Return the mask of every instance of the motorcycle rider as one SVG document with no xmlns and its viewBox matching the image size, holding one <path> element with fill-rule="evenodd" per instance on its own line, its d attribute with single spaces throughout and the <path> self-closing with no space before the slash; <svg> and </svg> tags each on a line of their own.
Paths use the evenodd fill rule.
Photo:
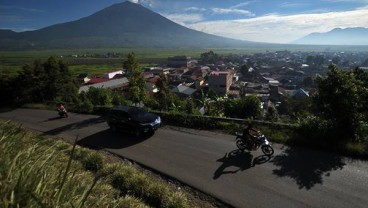
<svg viewBox="0 0 368 208">
<path fill-rule="evenodd" d="M 60 113 L 64 113 L 67 118 L 68 116 L 67 111 L 63 104 L 62 103 L 58 103 L 57 105 L 57 109 L 60 115 L 63 115 Z"/>
<path fill-rule="evenodd" d="M 243 129 L 243 138 L 246 142 L 248 140 L 253 142 L 258 137 L 254 134 L 259 134 L 260 131 L 254 128 L 253 129 L 253 125 L 254 124 L 250 123 Z"/>
</svg>

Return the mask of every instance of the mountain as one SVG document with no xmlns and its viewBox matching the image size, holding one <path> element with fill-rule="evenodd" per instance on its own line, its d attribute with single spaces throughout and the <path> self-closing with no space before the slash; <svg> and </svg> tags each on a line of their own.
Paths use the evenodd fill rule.
<svg viewBox="0 0 368 208">
<path fill-rule="evenodd" d="M 295 44 L 299 44 L 322 45 L 368 45 L 368 28 L 356 27 L 354 28 L 348 28 L 344 29 L 338 28 L 332 30 L 326 33 L 313 33 L 306 36 L 293 42 Z"/>
<path fill-rule="evenodd" d="M 37 30 L 17 33 L 9 30 L 0 30 L 0 48 L 9 50 L 18 49 L 60 49 L 71 48 L 75 49 L 80 48 L 121 48 L 125 47 L 136 48 L 140 47 L 143 48 L 155 47 L 166 48 L 207 48 L 240 47 L 252 44 L 252 42 L 243 41 L 226 38 L 208 34 L 190 29 L 177 24 L 162 16 L 149 10 L 141 5 L 126 1 L 126 2 L 115 4 L 91 15 L 78 20 L 54 25 Z"/>
</svg>

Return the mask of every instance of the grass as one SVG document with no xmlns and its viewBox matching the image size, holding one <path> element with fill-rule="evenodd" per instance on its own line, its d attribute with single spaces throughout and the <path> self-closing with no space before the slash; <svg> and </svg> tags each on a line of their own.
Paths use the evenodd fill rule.
<svg viewBox="0 0 368 208">
<path fill-rule="evenodd" d="M 276 45 L 271 48 L 262 47 L 236 48 L 214 48 L 192 49 L 176 48 L 172 49 L 142 48 L 116 48 L 94 49 L 64 49 L 42 50 L 16 51 L 0 51 L 0 74 L 4 74 L 15 75 L 17 71 L 21 70 L 23 65 L 33 63 L 33 61 L 38 59 L 44 61 L 51 56 L 64 59 L 68 64 L 72 72 L 76 74 L 87 72 L 91 74 L 98 74 L 113 70 L 121 67 L 123 61 L 128 53 L 134 52 L 139 63 L 152 65 L 160 63 L 165 63 L 168 57 L 173 56 L 180 56 L 185 55 L 197 59 L 199 58 L 201 54 L 211 50 L 220 55 L 239 54 L 237 55 L 273 52 L 283 50 L 307 52 L 308 51 L 318 51 L 322 52 L 327 50 L 332 51 L 366 51 L 367 47 L 357 47 L 333 46 L 326 48 L 326 46 L 311 46 L 289 45 Z M 96 54 L 101 55 L 108 53 L 115 53 L 120 55 L 120 57 L 114 58 L 104 58 L 84 57 L 72 58 L 71 55 L 92 55 Z"/>
<path fill-rule="evenodd" d="M 44 137 L 25 130 L 18 126 L 9 122 L 0 121 L 0 207 L 118 207 L 202 207 L 191 200 L 187 193 L 186 193 L 167 183 L 161 179 L 145 173 L 126 162 L 111 162 L 111 158 L 105 154 L 67 143 L 63 141 Z"/>
<path fill-rule="evenodd" d="M 0 74 L 6 74 L 12 76 L 16 76 L 17 72 L 22 70 L 23 65 L 32 63 L 38 59 L 44 61 L 51 56 L 54 56 L 58 58 L 62 57 L 67 63 L 72 73 L 76 75 L 80 73 L 97 74 L 102 74 L 106 72 L 115 70 L 122 67 L 123 62 L 127 54 L 131 52 L 134 52 L 138 61 L 142 66 L 153 65 L 166 62 L 168 57 L 172 56 L 185 55 L 194 58 L 199 58 L 202 53 L 212 50 L 219 54 L 239 54 L 261 52 L 265 52 L 265 49 L 157 49 L 149 48 L 145 49 L 139 48 L 135 49 L 131 47 L 126 49 L 87 49 L 65 50 L 49 50 L 27 51 L 0 51 Z M 90 55 L 97 54 L 102 55 L 108 53 L 118 53 L 122 57 L 114 58 L 103 58 L 83 57 L 73 58 L 69 55 L 81 55 L 86 54 Z"/>
</svg>

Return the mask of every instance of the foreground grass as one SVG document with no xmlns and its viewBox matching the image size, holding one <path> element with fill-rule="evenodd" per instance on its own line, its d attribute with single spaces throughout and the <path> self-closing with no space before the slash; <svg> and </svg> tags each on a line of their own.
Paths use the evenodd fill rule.
<svg viewBox="0 0 368 208">
<path fill-rule="evenodd" d="M 188 200 L 187 194 L 172 185 L 167 184 L 163 180 L 143 172 L 137 169 L 129 163 L 117 162 L 111 162 L 111 158 L 103 154 L 58 140 L 47 138 L 27 131 L 9 122 L 0 121 L 0 207 L 199 207 L 192 200 Z"/>
</svg>

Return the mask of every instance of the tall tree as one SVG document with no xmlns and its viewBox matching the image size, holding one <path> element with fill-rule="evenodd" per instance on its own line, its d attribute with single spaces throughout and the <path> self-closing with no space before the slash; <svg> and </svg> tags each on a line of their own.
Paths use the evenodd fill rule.
<svg viewBox="0 0 368 208">
<path fill-rule="evenodd" d="M 32 65 L 27 65 L 23 66 L 23 70 L 19 74 L 16 79 L 17 86 L 16 95 L 17 102 L 39 102 L 52 101 L 56 99 L 60 101 L 69 102 L 73 102 L 77 100 L 78 94 L 78 88 L 76 83 L 74 79 L 68 69 L 68 67 L 62 60 L 58 60 L 54 57 L 50 57 L 43 63 L 39 60 L 35 60 Z"/>
<path fill-rule="evenodd" d="M 139 64 L 136 58 L 134 53 L 133 52 L 128 54 L 126 59 L 123 64 L 125 69 L 127 70 L 127 73 L 129 81 L 128 97 L 133 103 L 137 104 L 145 101 L 147 98 L 146 81 L 143 73 L 139 68 Z"/>
<path fill-rule="evenodd" d="M 210 51 L 208 52 L 202 53 L 200 56 L 200 58 L 202 62 L 202 63 L 207 64 L 214 64 L 220 60 L 220 59 L 219 55 L 213 52 L 214 51 Z"/>
<path fill-rule="evenodd" d="M 163 110 L 168 110 L 174 107 L 175 101 L 178 99 L 174 93 L 170 91 L 169 86 L 169 81 L 167 77 L 164 73 L 162 73 L 156 84 L 156 86 L 158 89 L 158 91 L 154 96 L 160 105 L 160 109 Z"/>
<path fill-rule="evenodd" d="M 340 69 L 335 65 L 330 65 L 326 78 L 321 78 L 317 79 L 318 89 L 318 94 L 314 97 L 314 102 L 321 117 L 330 121 L 331 121 L 338 135 L 342 137 L 341 139 L 355 139 L 359 138 L 359 130 L 368 118 L 368 109 L 366 105 L 368 96 L 368 84 L 364 77 L 368 76 L 361 71 L 344 71 Z"/>
<path fill-rule="evenodd" d="M 132 53 L 128 53 L 126 58 L 123 63 L 123 68 L 125 69 L 126 73 L 128 76 L 136 69 L 138 69 L 139 65 L 138 61 L 137 60 L 134 52 L 130 52 Z"/>
</svg>

